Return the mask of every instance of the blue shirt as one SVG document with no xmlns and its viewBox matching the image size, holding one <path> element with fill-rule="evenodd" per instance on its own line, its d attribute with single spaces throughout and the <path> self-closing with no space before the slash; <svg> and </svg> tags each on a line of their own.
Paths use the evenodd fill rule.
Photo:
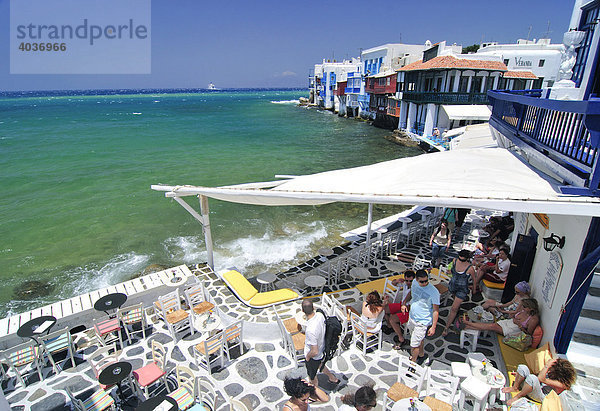
<svg viewBox="0 0 600 411">
<path fill-rule="evenodd" d="M 412 300 L 411 300 L 409 316 L 412 320 L 422 325 L 428 326 L 432 324 L 433 318 L 433 305 L 440 305 L 440 295 L 438 290 L 430 283 L 423 287 L 414 279 L 411 288 L 411 294 Z"/>
</svg>

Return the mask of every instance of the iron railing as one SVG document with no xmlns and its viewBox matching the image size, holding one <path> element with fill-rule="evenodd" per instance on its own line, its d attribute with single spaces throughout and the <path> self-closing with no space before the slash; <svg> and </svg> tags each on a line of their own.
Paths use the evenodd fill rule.
<svg viewBox="0 0 600 411">
<path fill-rule="evenodd" d="M 455 104 L 488 104 L 487 94 L 483 93 L 437 92 L 420 92 L 404 91 L 402 95 L 402 100 L 417 103 Z"/>
</svg>

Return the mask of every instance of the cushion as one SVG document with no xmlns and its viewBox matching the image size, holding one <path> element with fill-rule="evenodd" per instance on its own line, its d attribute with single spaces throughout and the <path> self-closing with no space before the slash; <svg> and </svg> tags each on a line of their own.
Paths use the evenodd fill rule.
<svg viewBox="0 0 600 411">
<path fill-rule="evenodd" d="M 188 391 L 185 387 L 179 387 L 174 391 L 167 395 L 176 400 L 178 405 L 179 410 L 186 410 L 194 404 L 194 400 Z"/>
<path fill-rule="evenodd" d="M 538 325 L 533 332 L 532 337 L 532 342 L 531 347 L 536 349 L 539 345 L 543 336 L 543 330 L 541 326 L 542 325 Z"/>
<path fill-rule="evenodd" d="M 255 294 L 252 299 L 248 302 L 254 306 L 259 306 L 268 305 L 298 298 L 300 296 L 295 292 L 288 288 L 265 292 Z"/>
<path fill-rule="evenodd" d="M 501 289 L 503 290 L 505 286 L 505 283 L 497 283 L 490 281 L 486 279 L 483 279 L 482 281 L 486 287 L 493 289 Z"/>
<path fill-rule="evenodd" d="M 230 287 L 232 287 L 241 299 L 247 301 L 253 298 L 258 292 L 256 288 L 240 273 L 234 270 L 231 270 L 223 274 L 223 278 L 226 280 Z"/>
<path fill-rule="evenodd" d="M 552 359 L 552 352 L 551 354 L 549 343 L 546 343 L 541 347 L 529 353 L 524 354 L 526 364 L 531 372 L 537 375 L 542 369 L 548 360 Z"/>
<path fill-rule="evenodd" d="M 542 402 L 540 411 L 559 411 L 563 410 L 559 395 L 555 391 L 551 391 L 544 399 Z"/>
<path fill-rule="evenodd" d="M 83 403 L 87 410 L 94 411 L 99 411 L 104 410 L 114 405 L 114 399 L 102 389 L 95 392 L 90 398 L 86 399 Z"/>
<path fill-rule="evenodd" d="M 145 387 L 153 383 L 163 376 L 166 373 L 155 363 L 153 362 L 141 368 L 134 371 L 133 373 L 136 379 L 141 387 Z"/>
</svg>

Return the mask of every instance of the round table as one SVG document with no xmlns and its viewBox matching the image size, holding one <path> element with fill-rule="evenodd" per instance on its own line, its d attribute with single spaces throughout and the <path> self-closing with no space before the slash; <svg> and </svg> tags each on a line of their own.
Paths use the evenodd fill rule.
<svg viewBox="0 0 600 411">
<path fill-rule="evenodd" d="M 504 386 L 506 382 L 506 378 L 500 371 L 489 364 L 487 364 L 485 373 L 482 365 L 477 365 L 471 368 L 472 374 L 474 377 L 491 387 L 488 402 L 491 406 L 494 404 L 498 395 L 500 391 Z"/>
<path fill-rule="evenodd" d="M 334 254 L 334 253 L 333 249 L 325 247 L 318 249 L 319 255 L 320 255 L 324 257 L 328 257 Z"/>
<path fill-rule="evenodd" d="M 136 411 L 148 411 L 155 410 L 158 406 L 163 405 L 163 410 L 174 411 L 178 411 L 178 405 L 176 400 L 166 395 L 160 395 L 149 399 L 141 403 L 136 409 Z M 165 406 L 167 406 L 166 402 L 172 407 L 168 408 Z"/>
<path fill-rule="evenodd" d="M 267 272 L 266 272 L 258 275 L 257 275 L 256 279 L 257 281 L 260 285 L 260 292 L 271 290 L 274 290 L 274 285 L 273 287 L 274 280 L 275 282 L 277 278 L 275 274 Z"/>
<path fill-rule="evenodd" d="M 222 322 L 218 314 L 206 312 L 199 315 L 194 315 L 194 322 L 193 326 L 196 331 L 203 332 L 210 332 L 221 328 Z"/>
<path fill-rule="evenodd" d="M 50 329 L 54 326 L 57 321 L 56 317 L 52 316 L 40 316 L 29 321 L 21 325 L 17 331 L 17 335 L 22 338 L 31 338 L 35 340 L 35 337 L 45 332 L 48 333 Z"/>
<path fill-rule="evenodd" d="M 411 409 L 411 404 L 410 402 L 411 398 L 404 398 L 395 402 L 392 408 L 392 411 L 410 411 L 414 410 L 423 411 L 431 411 L 431 408 L 416 398 L 413 398 L 414 402 L 414 408 Z"/>
<path fill-rule="evenodd" d="M 129 376 L 132 370 L 132 365 L 128 362 L 124 361 L 120 361 L 109 365 L 101 371 L 98 377 L 99 383 L 108 386 L 117 385 L 120 398 L 124 401 L 123 395 L 121 387 L 121 382 Z"/>
<path fill-rule="evenodd" d="M 390 261 L 385 263 L 386 268 L 392 271 L 397 272 L 401 272 L 406 270 L 406 266 L 404 263 L 397 261 Z"/>
<path fill-rule="evenodd" d="M 361 279 L 368 279 L 370 275 L 370 273 L 368 269 L 364 267 L 355 267 L 349 270 L 350 275 L 356 278 Z"/>
<path fill-rule="evenodd" d="M 316 294 L 321 294 L 322 292 L 323 286 L 327 283 L 327 279 L 323 277 L 315 275 L 310 275 L 310 276 L 305 277 L 304 282 L 306 286 L 312 289 L 312 291 L 318 293 Z"/>
<path fill-rule="evenodd" d="M 402 222 L 402 230 L 405 230 L 407 227 L 408 223 L 411 223 L 413 220 L 409 217 L 402 216 L 397 219 L 398 221 Z"/>
<path fill-rule="evenodd" d="M 94 309 L 98 311 L 104 311 L 108 315 L 108 310 L 115 310 L 121 307 L 125 303 L 127 299 L 127 295 L 122 293 L 114 293 L 103 296 L 94 303 Z"/>
<path fill-rule="evenodd" d="M 426 218 L 432 214 L 432 212 L 428 210 L 424 209 L 422 209 L 417 212 L 420 216 L 421 214 L 421 218 L 423 221 L 427 219 Z"/>
</svg>

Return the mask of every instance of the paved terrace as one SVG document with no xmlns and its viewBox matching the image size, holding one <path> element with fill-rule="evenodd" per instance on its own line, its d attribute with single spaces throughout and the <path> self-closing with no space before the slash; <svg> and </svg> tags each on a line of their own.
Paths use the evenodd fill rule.
<svg viewBox="0 0 600 411">
<path fill-rule="evenodd" d="M 210 379 L 217 391 L 217 410 L 229 410 L 228 397 L 242 401 L 250 409 L 263 411 L 278 409 L 288 399 L 282 388 L 285 376 L 306 376 L 304 365 L 297 367 L 282 347 L 273 309 L 252 309 L 242 304 L 206 264 L 198 264 L 189 268 L 192 274 L 204 282 L 214 301 L 221 311 L 221 320 L 225 326 L 237 319 L 244 319 L 244 352 L 237 355 L 221 369 L 214 369 L 211 375 L 195 365 L 192 354 L 192 346 L 202 340 L 202 334 L 186 335 L 176 343 L 158 318 L 150 314 L 151 330 L 147 338 L 138 340 L 121 350 L 121 358 L 132 363 L 134 369 L 141 367 L 151 358 L 150 349 L 152 339 L 164 343 L 168 350 L 169 391 L 174 387 L 174 367 L 178 364 L 188 365 L 202 378 Z M 37 373 L 30 373 L 26 389 L 21 388 L 13 377 L 2 382 L 2 387 L 13 410 L 62 410 L 71 408 L 63 387 L 70 386 L 77 395 L 84 397 L 98 386 L 91 369 L 85 359 L 99 347 L 89 330 L 74 335 L 78 349 L 75 369 L 69 364 L 56 376 L 48 366 L 44 368 L 44 381 L 37 381 Z M 382 409 L 384 393 L 397 379 L 399 355 L 409 356 L 407 352 L 393 350 L 393 334 L 385 335 L 382 350 L 372 351 L 366 357 L 352 345 L 331 361 L 330 368 L 343 381 L 337 386 L 332 386 L 326 379 L 320 380 L 320 387 L 330 393 L 331 399 L 327 404 L 311 405 L 313 409 L 336 410 L 340 404 L 340 396 L 367 383 L 373 383 L 378 393 L 378 410 Z M 442 305 L 437 331 L 433 337 L 427 338 L 425 348 L 430 366 L 434 369 L 449 369 L 452 361 L 464 361 L 471 347 L 460 348 L 458 334 L 451 333 L 443 338 L 441 333 L 449 307 Z M 303 278 L 324 261 L 323 257 L 316 257 L 307 263 L 278 275 L 281 286 L 295 285 L 299 290 L 303 285 Z M 480 337 L 476 351 L 483 353 L 501 372 L 505 370 L 497 344 L 497 340 L 495 336 L 490 338 Z M 362 298 L 353 281 L 339 284 L 339 291 L 332 293 L 333 297 L 348 305 L 359 304 Z M 174 289 L 163 284 L 130 296 L 126 305 L 143 301 L 148 308 L 160 295 Z M 428 242 L 424 239 L 403 249 L 400 258 L 408 262 L 418 255 L 428 257 L 429 251 Z M 89 310 L 78 315 L 60 319 L 54 330 L 67 326 L 72 327 L 82 324 L 90 325 L 92 317 L 99 315 Z M 286 318 L 295 314 L 300 305 L 299 300 L 277 306 L 280 317 Z M 385 267 L 385 258 L 370 267 L 371 280 L 391 274 Z M 582 370 L 578 383 L 597 388 L 597 380 L 585 378 L 585 373 L 592 374 L 598 370 Z M 340 255 L 357 246 L 356 242 L 333 249 Z M 3 347 L 22 341 L 13 335 L 0 341 Z M 482 302 L 466 300 L 462 308 L 469 309 Z M 577 406 L 578 393 L 571 393 L 574 409 L 585 409 Z M 126 410 L 135 408 L 138 400 L 132 396 Z M 458 241 L 448 257 L 454 257 L 461 245 Z M 471 229 L 468 221 L 461 230 L 462 235 Z M 192 279 L 188 279 L 187 283 L 180 286 L 181 291 Z M 124 388 L 125 394 L 131 394 L 128 388 Z"/>
</svg>

